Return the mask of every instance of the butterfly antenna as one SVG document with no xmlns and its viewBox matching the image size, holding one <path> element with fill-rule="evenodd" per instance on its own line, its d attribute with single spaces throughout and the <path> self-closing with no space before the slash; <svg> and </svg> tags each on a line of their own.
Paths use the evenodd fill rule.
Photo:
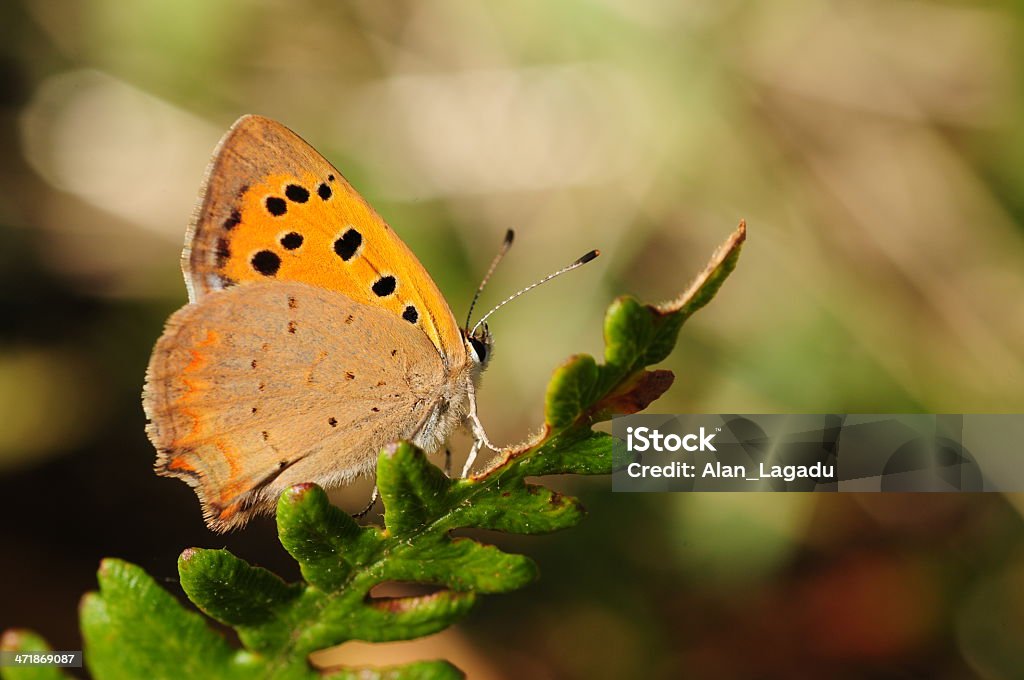
<svg viewBox="0 0 1024 680">
<path fill-rule="evenodd" d="M 478 287 L 470 305 L 466 320 L 465 327 L 468 330 L 474 308 L 484 288 L 493 274 L 500 261 L 504 258 L 513 243 L 514 237 L 514 231 L 510 229 L 507 231 L 499 251 L 493 260 L 487 272 Z"/>
<path fill-rule="evenodd" d="M 600 254 L 600 250 L 592 250 L 579 258 L 571 264 L 518 291 L 501 302 L 484 315 L 473 327 L 469 334 L 471 337 L 475 333 L 476 329 L 482 324 L 495 312 L 508 303 L 529 291 L 561 275 L 578 268 L 583 265 L 597 258 Z"/>
</svg>

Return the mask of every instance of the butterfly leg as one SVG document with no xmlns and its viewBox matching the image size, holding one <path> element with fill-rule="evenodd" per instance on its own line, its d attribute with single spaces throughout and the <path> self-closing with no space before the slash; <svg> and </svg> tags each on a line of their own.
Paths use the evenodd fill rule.
<svg viewBox="0 0 1024 680">
<path fill-rule="evenodd" d="M 470 469 L 480 449 L 485 446 L 490 449 L 496 452 L 502 451 L 492 444 L 488 438 L 478 416 L 475 391 L 475 387 L 470 381 L 468 389 L 469 413 L 467 417 L 470 423 L 474 442 L 462 472 L 462 478 L 467 477 Z"/>
<path fill-rule="evenodd" d="M 369 502 L 362 510 L 352 515 L 353 518 L 358 519 L 364 517 L 375 505 L 379 497 L 379 491 L 377 486 L 375 485 Z"/>
<path fill-rule="evenodd" d="M 444 472 L 447 477 L 451 478 L 451 453 L 450 449 L 446 447 L 445 451 L 445 455 Z"/>
<path fill-rule="evenodd" d="M 478 439 L 474 438 L 474 442 L 471 448 L 463 469 L 461 477 L 464 478 L 468 477 L 469 471 L 473 464 L 482 445 L 482 441 Z"/>
</svg>

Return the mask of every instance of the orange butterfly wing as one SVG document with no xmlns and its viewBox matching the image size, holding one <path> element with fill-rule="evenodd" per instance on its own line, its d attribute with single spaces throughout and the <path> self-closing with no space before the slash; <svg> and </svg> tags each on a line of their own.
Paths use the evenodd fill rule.
<svg viewBox="0 0 1024 680">
<path fill-rule="evenodd" d="M 461 332 L 445 299 L 418 259 L 382 219 L 329 162 L 293 132 L 277 122 L 249 114 L 239 119 L 221 140 L 208 169 L 206 183 L 186 238 L 182 264 L 192 303 L 214 290 L 255 281 L 296 281 L 342 293 L 357 302 L 382 307 L 422 329 L 450 368 L 460 367 L 467 359 Z"/>
</svg>

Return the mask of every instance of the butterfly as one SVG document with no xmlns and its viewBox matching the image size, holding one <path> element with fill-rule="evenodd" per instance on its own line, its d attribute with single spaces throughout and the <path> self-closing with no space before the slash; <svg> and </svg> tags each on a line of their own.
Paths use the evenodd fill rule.
<svg viewBox="0 0 1024 680">
<path fill-rule="evenodd" d="M 198 494 L 208 526 L 219 532 L 244 525 L 255 514 L 271 511 L 277 496 L 292 483 L 308 480 L 331 487 L 371 470 L 384 443 L 407 438 L 429 453 L 438 449 L 456 426 L 469 419 L 477 448 L 488 442 L 476 414 L 475 388 L 491 351 L 492 338 L 483 325 L 471 333 L 458 327 L 451 309 L 416 256 L 330 163 L 287 127 L 259 116 L 245 116 L 230 128 L 216 148 L 195 215 L 188 228 L 181 263 L 190 302 L 172 315 L 153 352 L 142 397 L 147 433 L 157 449 L 157 473 L 185 480 Z"/>
<path fill-rule="evenodd" d="M 498 451 L 488 440 L 476 411 L 476 387 L 491 355 L 492 339 L 483 318 L 472 329 L 459 327 L 445 298 L 414 254 L 332 165 L 290 129 L 268 118 L 247 114 L 232 126 L 215 149 L 188 232 L 181 262 L 190 302 L 171 316 L 151 355 L 143 395 L 148 435 L 157 450 L 156 473 L 186 481 L 197 492 L 207 526 L 218 532 L 239 528 L 257 514 L 271 512 L 281 491 L 300 481 L 334 487 L 372 470 L 382 445 L 404 438 L 428 452 L 437 451 L 456 427 L 467 423 L 475 439 L 466 468 L 483 445 Z M 548 279 L 597 256 L 596 250 Z"/>
</svg>

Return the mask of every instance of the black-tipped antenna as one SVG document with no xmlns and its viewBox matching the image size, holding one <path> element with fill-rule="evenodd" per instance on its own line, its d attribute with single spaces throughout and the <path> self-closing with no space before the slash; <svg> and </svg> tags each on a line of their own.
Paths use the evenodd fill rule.
<svg viewBox="0 0 1024 680">
<path fill-rule="evenodd" d="M 518 291 L 501 302 L 484 315 L 473 327 L 473 329 L 467 334 L 472 336 L 478 327 L 482 324 L 495 312 L 506 304 L 517 298 L 527 292 L 559 276 L 575 269 L 591 261 L 600 255 L 600 250 L 592 250 L 579 258 L 571 264 Z"/>
<path fill-rule="evenodd" d="M 514 231 L 510 228 L 506 233 L 502 244 L 497 254 L 493 260 L 487 272 L 480 283 L 469 307 L 466 320 L 465 327 L 468 331 L 472 313 L 477 302 L 485 286 L 495 271 L 498 264 L 504 257 L 513 243 L 514 237 Z"/>
</svg>

